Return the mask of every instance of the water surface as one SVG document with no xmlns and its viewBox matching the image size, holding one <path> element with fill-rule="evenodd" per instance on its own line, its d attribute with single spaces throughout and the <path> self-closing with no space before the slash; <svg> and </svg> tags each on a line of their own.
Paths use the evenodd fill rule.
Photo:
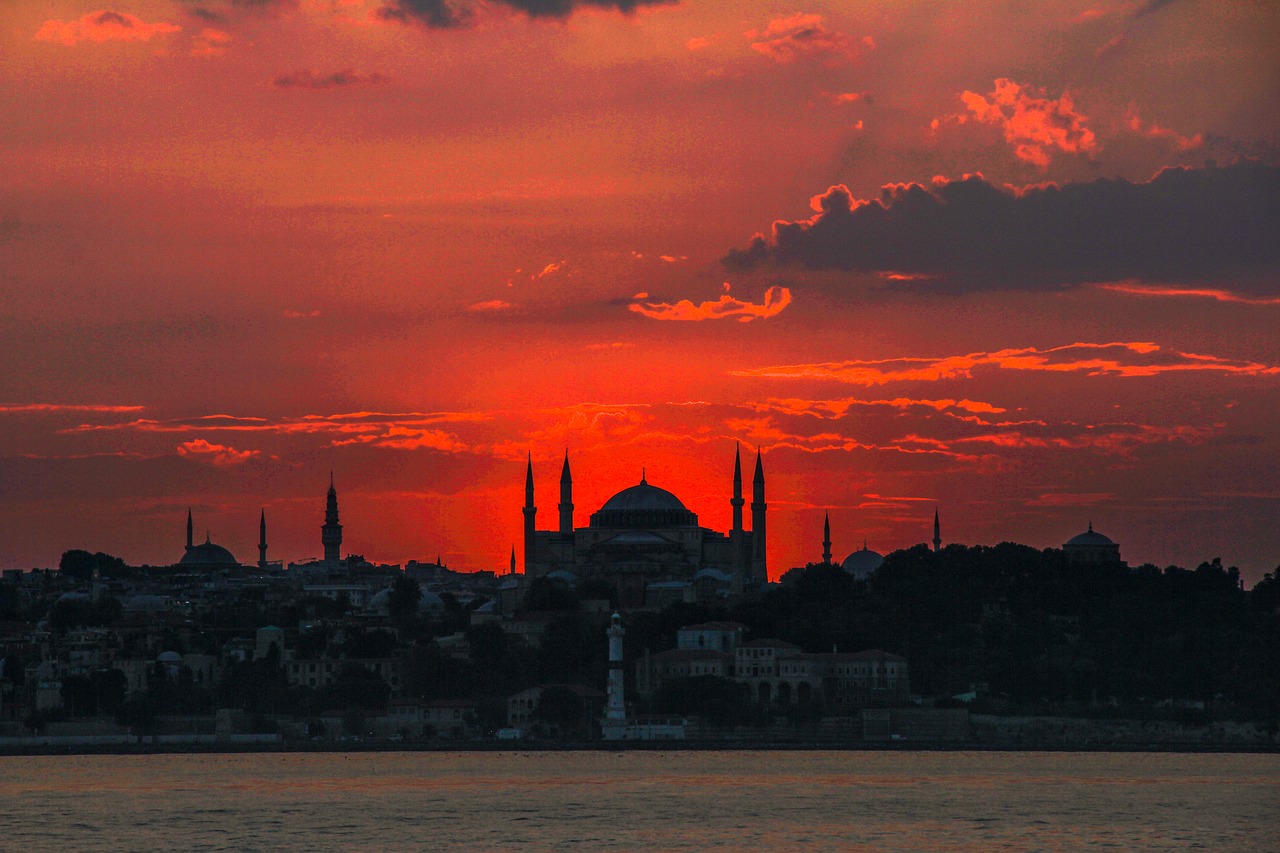
<svg viewBox="0 0 1280 853">
<path fill-rule="evenodd" d="M 1280 755 L 743 751 L 739 752 L 325 753 L 0 758 L 0 850 L 387 851 L 458 849 L 485 851 L 637 850 L 1052 851 L 1280 851 Z"/>
</svg>

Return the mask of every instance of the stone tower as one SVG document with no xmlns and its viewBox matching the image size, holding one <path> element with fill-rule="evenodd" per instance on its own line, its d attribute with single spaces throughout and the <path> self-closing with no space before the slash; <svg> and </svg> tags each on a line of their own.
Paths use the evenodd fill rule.
<svg viewBox="0 0 1280 853">
<path fill-rule="evenodd" d="M 340 554 L 342 539 L 342 526 L 339 522 L 339 516 L 336 490 L 331 471 L 331 481 L 327 495 L 325 519 L 322 529 L 322 543 L 324 551 L 324 562 L 334 566 L 341 561 Z"/>
</svg>

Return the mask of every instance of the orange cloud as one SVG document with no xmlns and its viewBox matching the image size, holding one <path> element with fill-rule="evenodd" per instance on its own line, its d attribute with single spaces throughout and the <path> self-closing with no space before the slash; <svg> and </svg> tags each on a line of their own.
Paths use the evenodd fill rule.
<svg viewBox="0 0 1280 853">
<path fill-rule="evenodd" d="M 213 57 L 225 54 L 227 45 L 232 39 L 231 34 L 215 29 L 205 28 L 192 40 L 191 57 Z"/>
<path fill-rule="evenodd" d="M 1192 136 L 1184 136 L 1169 128 L 1154 122 L 1144 122 L 1135 107 L 1130 106 L 1126 121 L 1129 130 L 1148 138 L 1168 140 L 1178 151 L 1185 151 L 1199 147 L 1203 144 L 1203 136 L 1198 133 Z"/>
<path fill-rule="evenodd" d="M 382 433 L 375 435 L 364 435 L 349 439 L 334 441 L 331 445 L 335 447 L 357 444 L 365 444 L 375 447 L 404 450 L 430 449 L 453 453 L 469 451 L 470 447 L 451 434 L 440 430 L 418 430 L 394 426 Z"/>
<path fill-rule="evenodd" d="M 826 28 L 822 15 L 807 13 L 797 13 L 772 19 L 764 28 L 749 30 L 743 34 L 751 41 L 751 49 L 781 64 L 791 63 L 799 58 L 813 56 L 825 56 L 829 59 L 849 59 L 857 56 L 857 48 L 846 35 Z M 874 42 L 867 45 L 873 48 Z"/>
<path fill-rule="evenodd" d="M 32 403 L 25 404 L 0 404 L 0 413 L 59 412 L 123 413 L 142 411 L 145 407 L 133 405 L 129 406 L 121 405 L 91 405 Z"/>
<path fill-rule="evenodd" d="M 1135 295 L 1163 297 L 1189 297 L 1210 298 L 1218 301 L 1257 305 L 1280 305 L 1280 298 L 1253 298 L 1239 295 L 1226 290 L 1207 288 L 1183 288 L 1148 286 L 1126 283 L 1100 284 L 1101 289 Z"/>
<path fill-rule="evenodd" d="M 1163 351 L 1157 344 L 1146 342 L 1113 342 L 1109 343 L 1077 343 L 1043 350 L 1034 348 L 1012 349 L 939 358 L 907 358 L 774 366 L 736 371 L 732 375 L 752 377 L 828 379 L 853 384 L 871 386 L 897 381 L 933 381 L 958 378 L 971 378 L 975 369 L 985 367 L 1013 370 L 1058 372 L 1083 372 L 1091 376 L 1145 377 L 1173 372 L 1206 371 L 1250 375 L 1279 375 L 1280 367 L 1251 362 L 1173 351 Z M 1109 357 L 1096 357 L 1095 352 L 1105 352 Z"/>
<path fill-rule="evenodd" d="M 34 35 L 33 40 L 46 41 L 71 46 L 84 41 L 99 43 L 115 40 L 122 41 L 148 41 L 155 36 L 181 31 L 181 26 L 160 22 L 149 24 L 131 14 L 105 10 L 97 10 L 71 21 L 52 19 L 45 21 Z"/>
<path fill-rule="evenodd" d="M 953 409 L 974 413 L 998 414 L 1008 410 L 981 401 L 945 399 L 916 399 L 899 397 L 891 399 L 867 400 L 852 398 L 813 401 L 791 398 L 771 398 L 763 402 L 746 404 L 752 407 L 763 410 L 771 410 L 794 415 L 810 415 L 822 418 L 836 418 L 844 416 L 854 406 L 870 407 L 875 406 L 898 408 L 924 407 L 942 411 Z"/>
<path fill-rule="evenodd" d="M 468 306 L 468 311 L 479 312 L 488 312 L 509 310 L 514 307 L 512 303 L 496 299 L 486 301 L 478 302 Z"/>
<path fill-rule="evenodd" d="M 255 450 L 240 451 L 230 446 L 211 443 L 204 439 L 194 439 L 177 445 L 177 452 L 182 457 L 204 462 L 218 466 L 231 466 L 243 464 L 253 457 L 260 455 L 261 451 Z"/>
<path fill-rule="evenodd" d="M 993 91 L 985 96 L 966 90 L 960 96 L 969 113 L 949 116 L 944 120 L 959 124 L 972 122 L 992 125 L 1001 129 L 1007 142 L 1014 146 L 1017 158 L 1043 169 L 1050 163 L 1049 150 L 1054 149 L 1069 153 L 1092 153 L 1100 150 L 1095 135 L 1086 125 L 1087 118 L 1076 111 L 1073 99 L 1066 91 L 1057 99 L 1046 98 L 1043 90 L 1037 90 L 1006 78 L 995 80 Z M 936 119 L 932 126 L 936 129 L 942 122 Z"/>
<path fill-rule="evenodd" d="M 629 309 L 652 319 L 678 321 L 697 321 L 736 316 L 743 322 L 772 317 L 784 310 L 791 303 L 791 293 L 787 287 L 773 286 L 765 292 L 762 305 L 737 299 L 725 294 L 715 301 L 707 301 L 696 305 L 689 300 L 682 300 L 674 304 L 666 303 L 631 303 Z"/>
</svg>

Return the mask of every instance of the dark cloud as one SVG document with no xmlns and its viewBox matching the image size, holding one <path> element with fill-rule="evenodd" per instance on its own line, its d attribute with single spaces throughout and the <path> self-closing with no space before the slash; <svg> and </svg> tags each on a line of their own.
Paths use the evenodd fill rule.
<svg viewBox="0 0 1280 853">
<path fill-rule="evenodd" d="M 476 4 L 473 0 L 392 0 L 378 10 L 378 15 L 385 19 L 420 23 L 433 28 L 454 28 L 468 25 L 473 17 Z M 679 0 L 489 0 L 490 4 L 505 6 L 523 13 L 532 18 L 567 18 L 580 8 L 593 8 L 631 13 L 641 6 L 670 4 Z"/>
<path fill-rule="evenodd" d="M 878 273 L 961 291 L 989 289 L 1053 289 L 1104 281 L 1211 282 L 1237 291 L 1270 295 L 1280 291 L 1280 167 L 1246 160 L 1229 167 L 1167 168 L 1144 184 L 1112 178 L 1077 184 L 1035 186 L 1019 191 L 994 185 L 979 176 L 927 186 L 916 184 L 886 186 L 877 200 L 855 201 L 844 186 L 833 187 L 813 201 L 819 213 L 809 220 L 774 223 L 772 237 L 757 235 L 745 249 L 731 251 L 724 261 L 730 268 L 749 269 L 769 263 L 802 265 L 811 269 Z"/>
<path fill-rule="evenodd" d="M 1136 19 L 1159 11 L 1165 7 L 1177 2 L 1177 0 L 1150 0 L 1137 10 L 1133 16 Z"/>
<path fill-rule="evenodd" d="M 305 69 L 278 76 L 272 81 L 272 85 L 278 88 L 295 88 L 317 90 L 324 90 L 360 84 L 378 84 L 386 82 L 389 78 L 385 75 L 378 73 L 363 73 L 350 68 L 326 74 L 319 74 L 313 71 Z"/>
<path fill-rule="evenodd" d="M 225 23 L 227 19 L 225 15 L 217 11 L 203 7 L 194 7 L 187 11 L 192 16 L 207 23 Z"/>
</svg>

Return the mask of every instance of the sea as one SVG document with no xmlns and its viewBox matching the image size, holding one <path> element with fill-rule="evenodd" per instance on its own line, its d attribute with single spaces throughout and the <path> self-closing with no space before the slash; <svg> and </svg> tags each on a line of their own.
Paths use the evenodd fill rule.
<svg viewBox="0 0 1280 853">
<path fill-rule="evenodd" d="M 1280 754 L 793 751 L 582 751 L 289 753 L 0 757 L 0 849 L 8 851 L 692 851 L 1227 851 L 1280 851 Z"/>
</svg>

